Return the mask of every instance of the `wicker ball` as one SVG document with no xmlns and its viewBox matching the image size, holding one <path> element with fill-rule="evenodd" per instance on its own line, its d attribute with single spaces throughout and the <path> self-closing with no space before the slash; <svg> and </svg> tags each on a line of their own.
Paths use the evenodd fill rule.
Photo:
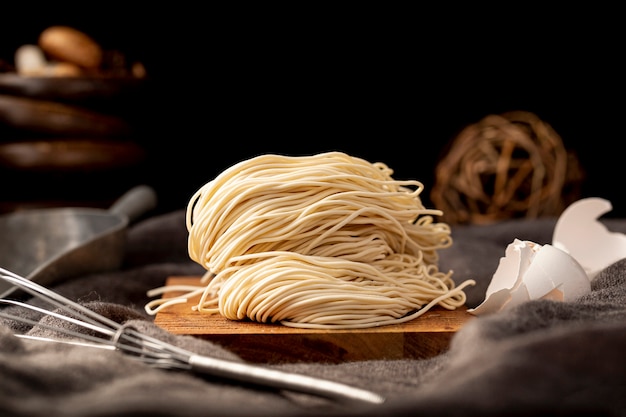
<svg viewBox="0 0 626 417">
<path fill-rule="evenodd" d="M 552 128 L 533 113 L 522 111 L 515 111 L 497 115 L 490 115 L 462 130 L 454 139 L 436 167 L 434 186 L 431 193 L 431 199 L 436 208 L 443 211 L 442 221 L 450 223 L 466 223 L 483 224 L 513 218 L 533 218 L 559 215 L 567 205 L 579 198 L 579 186 L 583 175 L 575 155 L 565 149 L 561 138 Z"/>
</svg>

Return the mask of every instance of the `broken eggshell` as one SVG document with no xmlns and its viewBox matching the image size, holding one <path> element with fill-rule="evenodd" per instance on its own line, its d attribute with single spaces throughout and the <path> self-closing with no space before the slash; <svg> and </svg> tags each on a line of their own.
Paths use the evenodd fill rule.
<svg viewBox="0 0 626 417">
<path fill-rule="evenodd" d="M 591 281 L 599 272 L 613 263 L 626 257 L 626 235 L 609 231 L 598 219 L 612 208 L 610 201 L 599 198 L 586 198 L 578 201 L 569 206 L 560 216 L 555 226 L 552 245 L 540 245 L 533 242 L 516 239 L 507 248 L 487 289 L 485 299 L 479 306 L 467 311 L 476 315 L 493 313 L 516 306 L 526 301 L 538 299 L 549 299 L 561 301 L 571 301 L 591 291 Z"/>
<path fill-rule="evenodd" d="M 626 235 L 608 230 L 606 226 L 597 220 L 612 209 L 611 202 L 600 198 L 587 198 L 578 201 L 567 207 L 560 216 L 555 226 L 552 243 L 556 247 L 568 253 L 578 261 L 586 272 L 591 281 L 601 270 L 626 257 Z"/>
<path fill-rule="evenodd" d="M 581 265 L 567 253 L 550 245 L 540 245 L 533 242 L 516 239 L 506 248 L 505 257 L 500 259 L 499 265 L 487 289 L 485 299 L 477 308 L 467 310 L 474 315 L 489 314 L 510 308 L 534 299 L 548 299 L 562 301 L 572 300 L 590 291 L 590 280 Z"/>
</svg>

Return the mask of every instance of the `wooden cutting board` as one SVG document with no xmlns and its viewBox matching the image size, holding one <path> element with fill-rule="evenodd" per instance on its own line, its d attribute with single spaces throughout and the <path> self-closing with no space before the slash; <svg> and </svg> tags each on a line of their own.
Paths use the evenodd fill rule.
<svg viewBox="0 0 626 417">
<path fill-rule="evenodd" d="M 212 341 L 239 355 L 244 360 L 261 363 L 300 362 L 319 362 L 338 363 L 348 361 L 378 359 L 401 359 L 406 358 L 421 359 L 435 356 L 447 350 L 451 338 L 462 326 L 474 317 L 464 307 L 452 311 L 436 307 L 407 323 L 363 329 L 329 330 L 291 328 L 283 325 L 229 320 L 219 315 L 203 314 L 192 310 L 192 306 L 197 304 L 199 296 L 183 304 L 174 305 L 156 314 L 155 324 L 174 334 L 196 336 Z M 167 279 L 167 285 L 200 285 L 200 277 L 173 276 Z M 178 292 L 170 292 L 163 295 L 164 298 L 176 296 Z"/>
</svg>

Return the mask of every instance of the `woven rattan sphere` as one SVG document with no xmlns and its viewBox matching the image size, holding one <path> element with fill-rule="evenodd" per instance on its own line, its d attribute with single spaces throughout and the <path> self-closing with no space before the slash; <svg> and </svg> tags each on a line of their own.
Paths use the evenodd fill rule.
<svg viewBox="0 0 626 417">
<path fill-rule="evenodd" d="M 462 130 L 454 139 L 436 167 L 434 186 L 431 193 L 431 199 L 435 207 L 443 211 L 441 220 L 451 223 L 489 223 L 500 220 L 525 217 L 534 218 L 560 214 L 565 206 L 577 198 L 578 189 L 576 185 L 583 178 L 575 156 L 564 148 L 562 139 L 552 128 L 533 113 L 522 111 L 515 111 L 497 115 L 490 115 Z"/>
</svg>

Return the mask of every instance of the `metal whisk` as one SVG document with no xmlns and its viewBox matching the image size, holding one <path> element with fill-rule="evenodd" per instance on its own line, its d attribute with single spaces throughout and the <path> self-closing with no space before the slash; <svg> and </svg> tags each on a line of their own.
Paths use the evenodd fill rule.
<svg viewBox="0 0 626 417">
<path fill-rule="evenodd" d="M 117 350 L 138 359 L 151 366 L 174 370 L 186 370 L 269 387 L 305 393 L 341 401 L 358 401 L 375 404 L 384 403 L 384 398 L 379 394 L 340 383 L 299 374 L 291 373 L 265 367 L 199 355 L 139 332 L 131 326 L 120 324 L 27 279 L 0 267 L 0 279 L 16 286 L 55 307 L 55 311 L 42 308 L 21 301 L 10 299 L 0 299 L 2 304 L 18 306 L 63 320 L 90 332 L 89 333 L 72 330 L 68 328 L 51 326 L 37 321 L 7 313 L 0 309 L 0 317 L 35 326 L 40 326 L 78 339 L 64 339 L 42 338 L 16 333 L 17 337 L 50 342 L 66 343 L 94 348 Z"/>
</svg>

